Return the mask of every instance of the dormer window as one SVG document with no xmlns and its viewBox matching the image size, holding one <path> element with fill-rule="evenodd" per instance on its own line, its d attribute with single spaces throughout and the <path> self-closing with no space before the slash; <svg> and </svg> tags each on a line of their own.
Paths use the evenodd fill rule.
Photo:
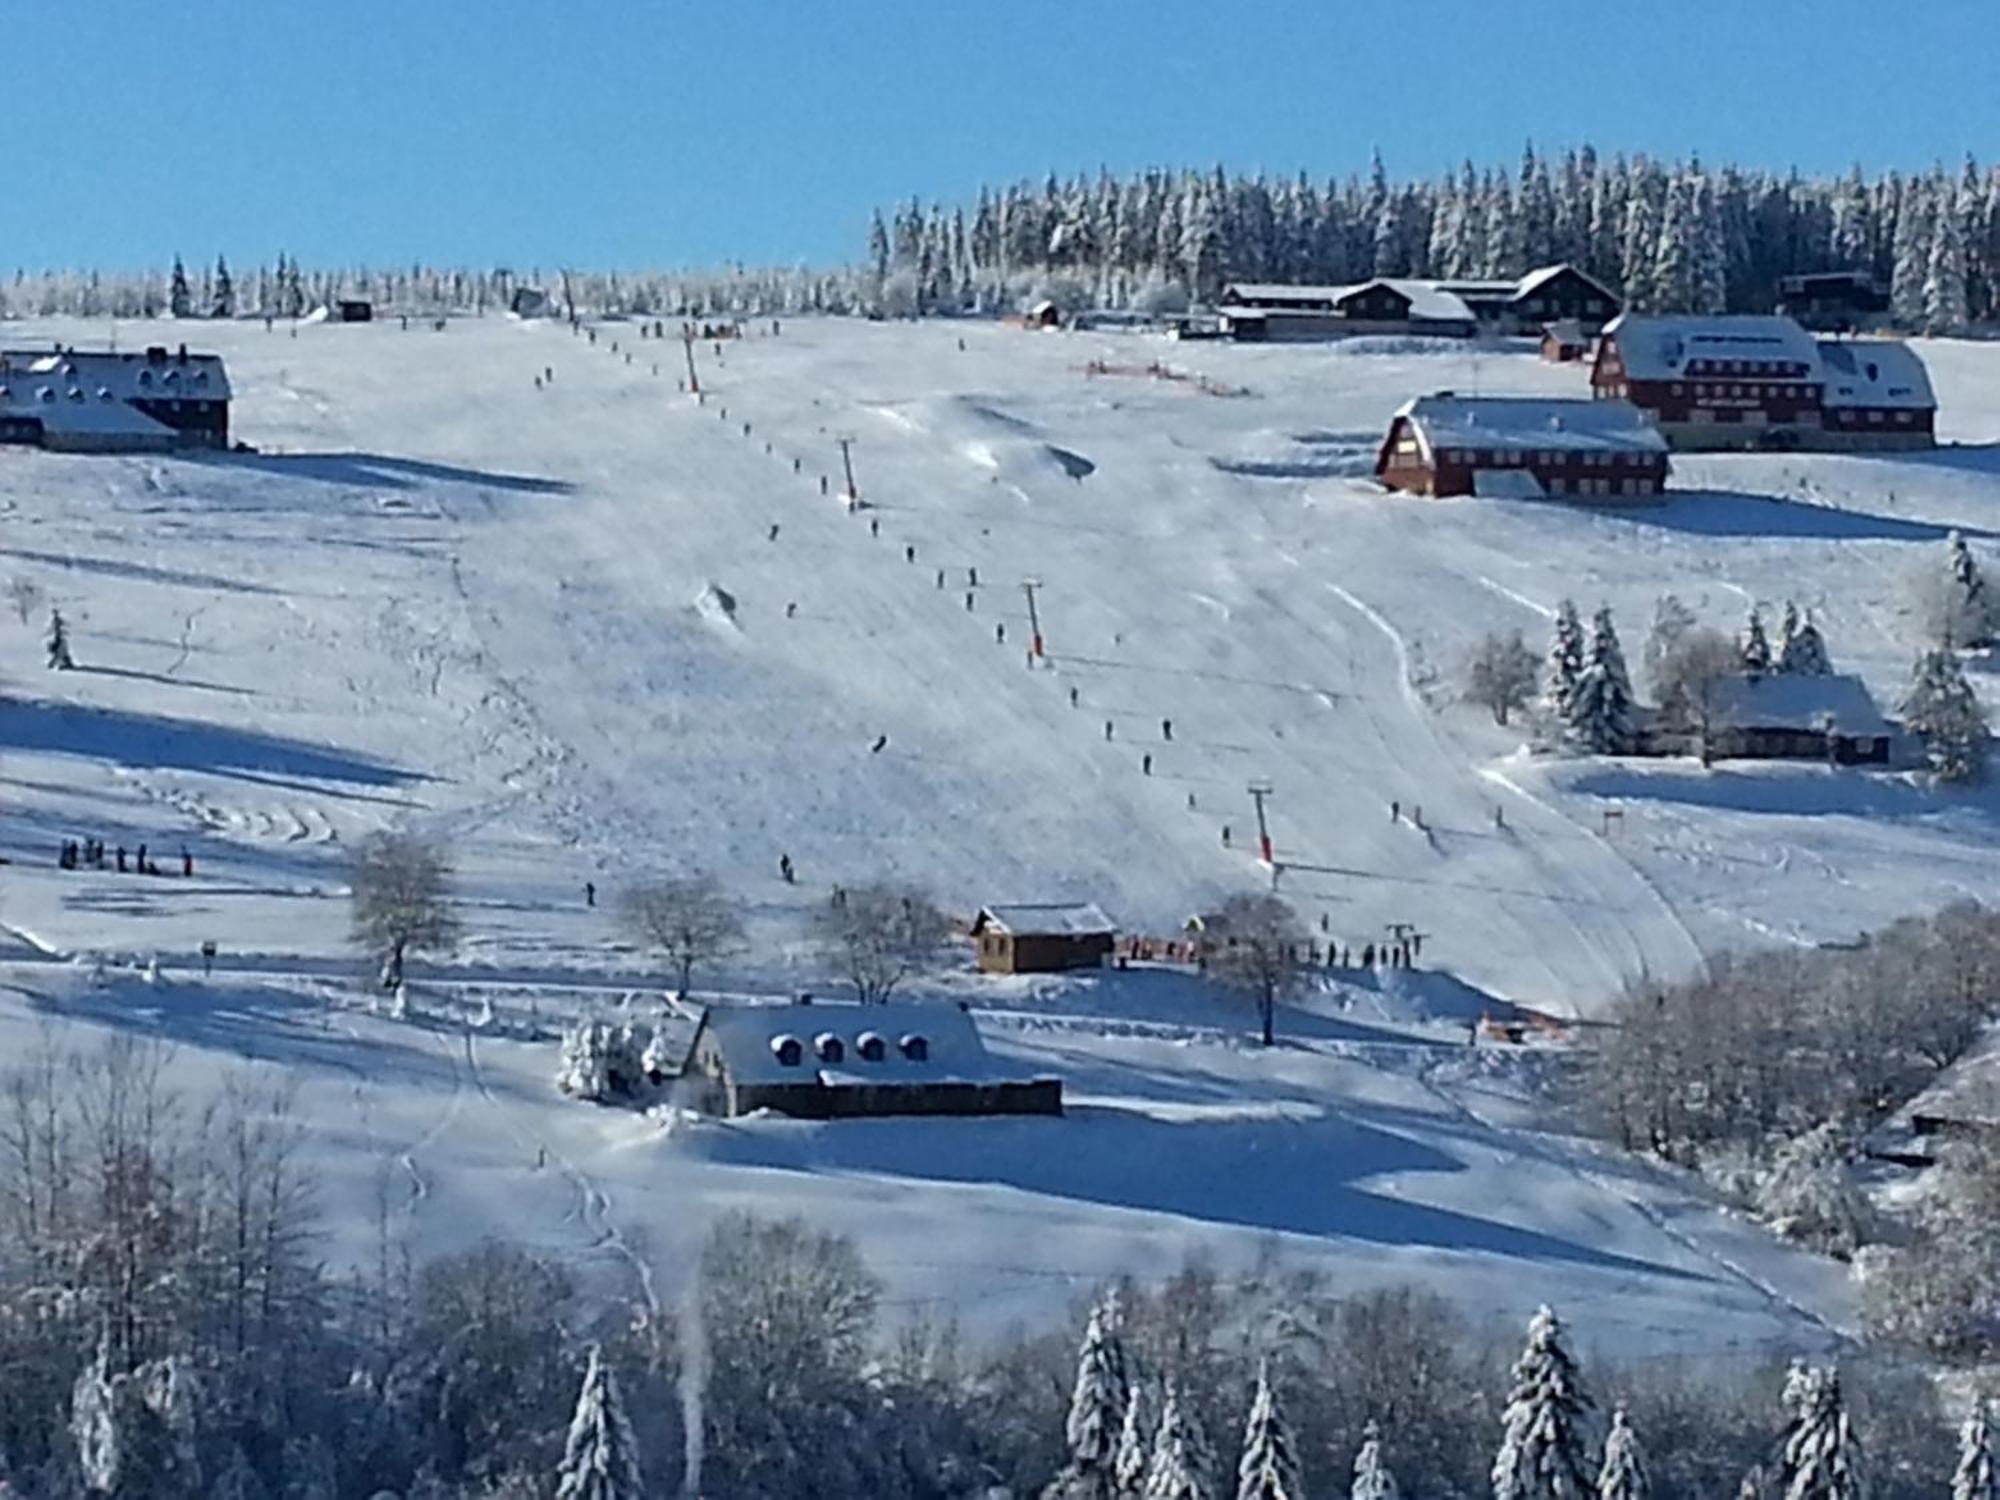
<svg viewBox="0 0 2000 1500">
<path fill-rule="evenodd" d="M 886 1057 L 886 1042 L 882 1036 L 873 1032 L 862 1032 L 856 1042 L 858 1056 L 864 1061 L 872 1063 L 882 1063 Z"/>
<path fill-rule="evenodd" d="M 843 1062 L 845 1054 L 844 1044 L 838 1037 L 830 1033 L 822 1033 L 815 1040 L 815 1050 L 820 1062 L 831 1065 Z"/>
<path fill-rule="evenodd" d="M 803 1052 L 803 1045 L 797 1037 L 789 1035 L 779 1035 L 771 1039 L 770 1047 L 774 1057 L 781 1067 L 796 1067 L 801 1063 Z"/>
<path fill-rule="evenodd" d="M 900 1039 L 899 1048 L 906 1060 L 915 1063 L 928 1062 L 929 1050 L 928 1038 L 920 1034 L 907 1034 Z"/>
</svg>

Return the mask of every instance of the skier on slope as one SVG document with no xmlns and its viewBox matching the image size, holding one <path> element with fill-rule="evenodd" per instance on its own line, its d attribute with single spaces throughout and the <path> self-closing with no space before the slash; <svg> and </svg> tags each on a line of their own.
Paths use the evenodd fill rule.
<svg viewBox="0 0 2000 1500">
<path fill-rule="evenodd" d="M 788 884 L 795 884 L 795 876 L 794 867 L 788 853 L 781 853 L 779 864 L 781 879 Z"/>
</svg>

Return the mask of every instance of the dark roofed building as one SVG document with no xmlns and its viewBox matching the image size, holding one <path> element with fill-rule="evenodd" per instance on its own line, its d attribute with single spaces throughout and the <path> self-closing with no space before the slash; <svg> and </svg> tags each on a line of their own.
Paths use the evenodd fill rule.
<svg viewBox="0 0 2000 1500">
<path fill-rule="evenodd" d="M 1874 326 L 1887 314 L 1890 294 L 1869 270 L 1839 269 L 1783 276 L 1779 279 L 1776 312 L 1791 317 L 1809 329 L 1830 332 L 1844 332 Z"/>
<path fill-rule="evenodd" d="M 982 907 L 970 928 L 981 970 L 997 973 L 1055 972 L 1100 966 L 1112 953 L 1116 942 L 1116 925 L 1093 903 L 1002 903 Z"/>
<path fill-rule="evenodd" d="M 693 1106 L 729 1118 L 763 1110 L 809 1119 L 907 1115 L 1060 1115 L 1061 1081 L 993 1058 L 987 1051 L 968 1011 L 947 1003 L 894 1002 L 886 1004 L 816 1003 L 711 1006 L 704 1012 L 692 1038 L 683 1071 Z"/>
<path fill-rule="evenodd" d="M 66 349 L 0 351 L 0 442 L 36 445 L 58 452 L 159 452 L 192 447 L 227 448 L 231 391 L 222 359 L 213 354 L 191 354 L 183 344 L 174 353 L 159 345 L 139 353 Z"/>
<path fill-rule="evenodd" d="M 1893 731 L 1861 679 L 1853 674 L 1774 673 L 1726 677 L 1711 698 L 1711 759 L 1813 759 L 1840 765 L 1885 765 L 1889 760 Z M 1642 752 L 1658 754 L 1694 753 L 1699 747 L 1695 732 L 1670 724 L 1676 715 L 1664 714 L 1659 724 L 1641 731 Z"/>
</svg>

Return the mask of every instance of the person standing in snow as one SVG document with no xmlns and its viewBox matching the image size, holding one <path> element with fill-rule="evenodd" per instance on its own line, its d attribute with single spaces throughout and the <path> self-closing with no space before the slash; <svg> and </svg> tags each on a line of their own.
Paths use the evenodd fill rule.
<svg viewBox="0 0 2000 1500">
<path fill-rule="evenodd" d="M 194 865 L 191 853 L 184 844 L 180 851 L 183 878 L 191 878 L 194 872 Z"/>
<path fill-rule="evenodd" d="M 1068 690 L 1069 705 L 1075 709 L 1079 704 L 1079 688 L 1073 685 Z"/>
<path fill-rule="evenodd" d="M 968 567 L 968 585 L 973 588 L 978 588 L 978 572 L 976 566 Z"/>
<path fill-rule="evenodd" d="M 779 864 L 781 879 L 788 884 L 795 884 L 795 873 L 793 865 L 788 853 L 781 853 Z"/>
<path fill-rule="evenodd" d="M 788 601 L 785 613 L 787 619 L 795 618 L 797 607 L 796 601 Z"/>
<path fill-rule="evenodd" d="M 1224 847 L 1231 847 L 1231 829 L 1229 824 L 1223 824 L 1221 830 L 1221 842 Z"/>
<path fill-rule="evenodd" d="M 596 904 L 596 888 L 593 881 L 585 881 L 584 888 L 587 907 L 594 908 Z"/>
<path fill-rule="evenodd" d="M 916 547 L 912 544 L 906 544 L 905 550 L 906 562 L 914 564 L 916 560 Z"/>
<path fill-rule="evenodd" d="M 1152 753 L 1148 752 L 1142 756 L 1142 774 L 1148 776 L 1152 775 L 1153 761 Z"/>
<path fill-rule="evenodd" d="M 967 612 L 971 612 L 974 610 L 975 596 L 972 592 L 968 591 L 964 597 L 964 607 Z"/>
<path fill-rule="evenodd" d="M 1400 821 L 1400 803 L 1396 800 L 1392 800 L 1390 806 L 1391 818 L 1392 822 Z"/>
<path fill-rule="evenodd" d="M 778 539 L 780 532 L 780 523 L 772 522 L 769 527 L 768 540 L 774 542 Z"/>
<path fill-rule="evenodd" d="M 871 753 L 879 754 L 887 745 L 889 738 L 886 734 L 881 734 L 871 746 Z"/>
<path fill-rule="evenodd" d="M 1114 734 L 1114 724 L 1112 720 L 1107 719 L 1104 723 L 1104 738 L 1106 742 L 1110 742 L 1113 738 Z"/>
<path fill-rule="evenodd" d="M 995 635 L 996 643 L 1001 644 L 1005 644 L 1005 627 L 1004 622 L 998 622 L 995 627 Z"/>
<path fill-rule="evenodd" d="M 946 573 L 944 569 L 941 568 L 936 571 L 936 588 L 941 591 L 945 586 Z"/>
</svg>

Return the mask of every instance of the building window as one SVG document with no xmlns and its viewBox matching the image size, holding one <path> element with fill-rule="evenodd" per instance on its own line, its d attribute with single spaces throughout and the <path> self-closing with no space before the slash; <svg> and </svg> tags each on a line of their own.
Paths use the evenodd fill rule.
<svg viewBox="0 0 2000 1500">
<path fill-rule="evenodd" d="M 1670 393 L 1675 396 L 1682 396 L 1685 392 L 1684 384 L 1680 382 L 1675 382 L 1670 385 Z"/>
<path fill-rule="evenodd" d="M 830 1033 L 821 1033 L 815 1040 L 815 1052 L 821 1062 L 828 1064 L 839 1064 L 844 1060 L 845 1048 L 840 1038 Z"/>
<path fill-rule="evenodd" d="M 1900 425 L 1908 425 L 1911 420 L 1911 415 L 1909 411 L 1900 409 L 1895 412 L 1894 417 L 1895 422 Z"/>
<path fill-rule="evenodd" d="M 1879 409 L 1870 409 L 1868 413 L 1868 421 L 1872 424 L 1881 424 L 1883 420 L 1883 412 Z"/>
</svg>

